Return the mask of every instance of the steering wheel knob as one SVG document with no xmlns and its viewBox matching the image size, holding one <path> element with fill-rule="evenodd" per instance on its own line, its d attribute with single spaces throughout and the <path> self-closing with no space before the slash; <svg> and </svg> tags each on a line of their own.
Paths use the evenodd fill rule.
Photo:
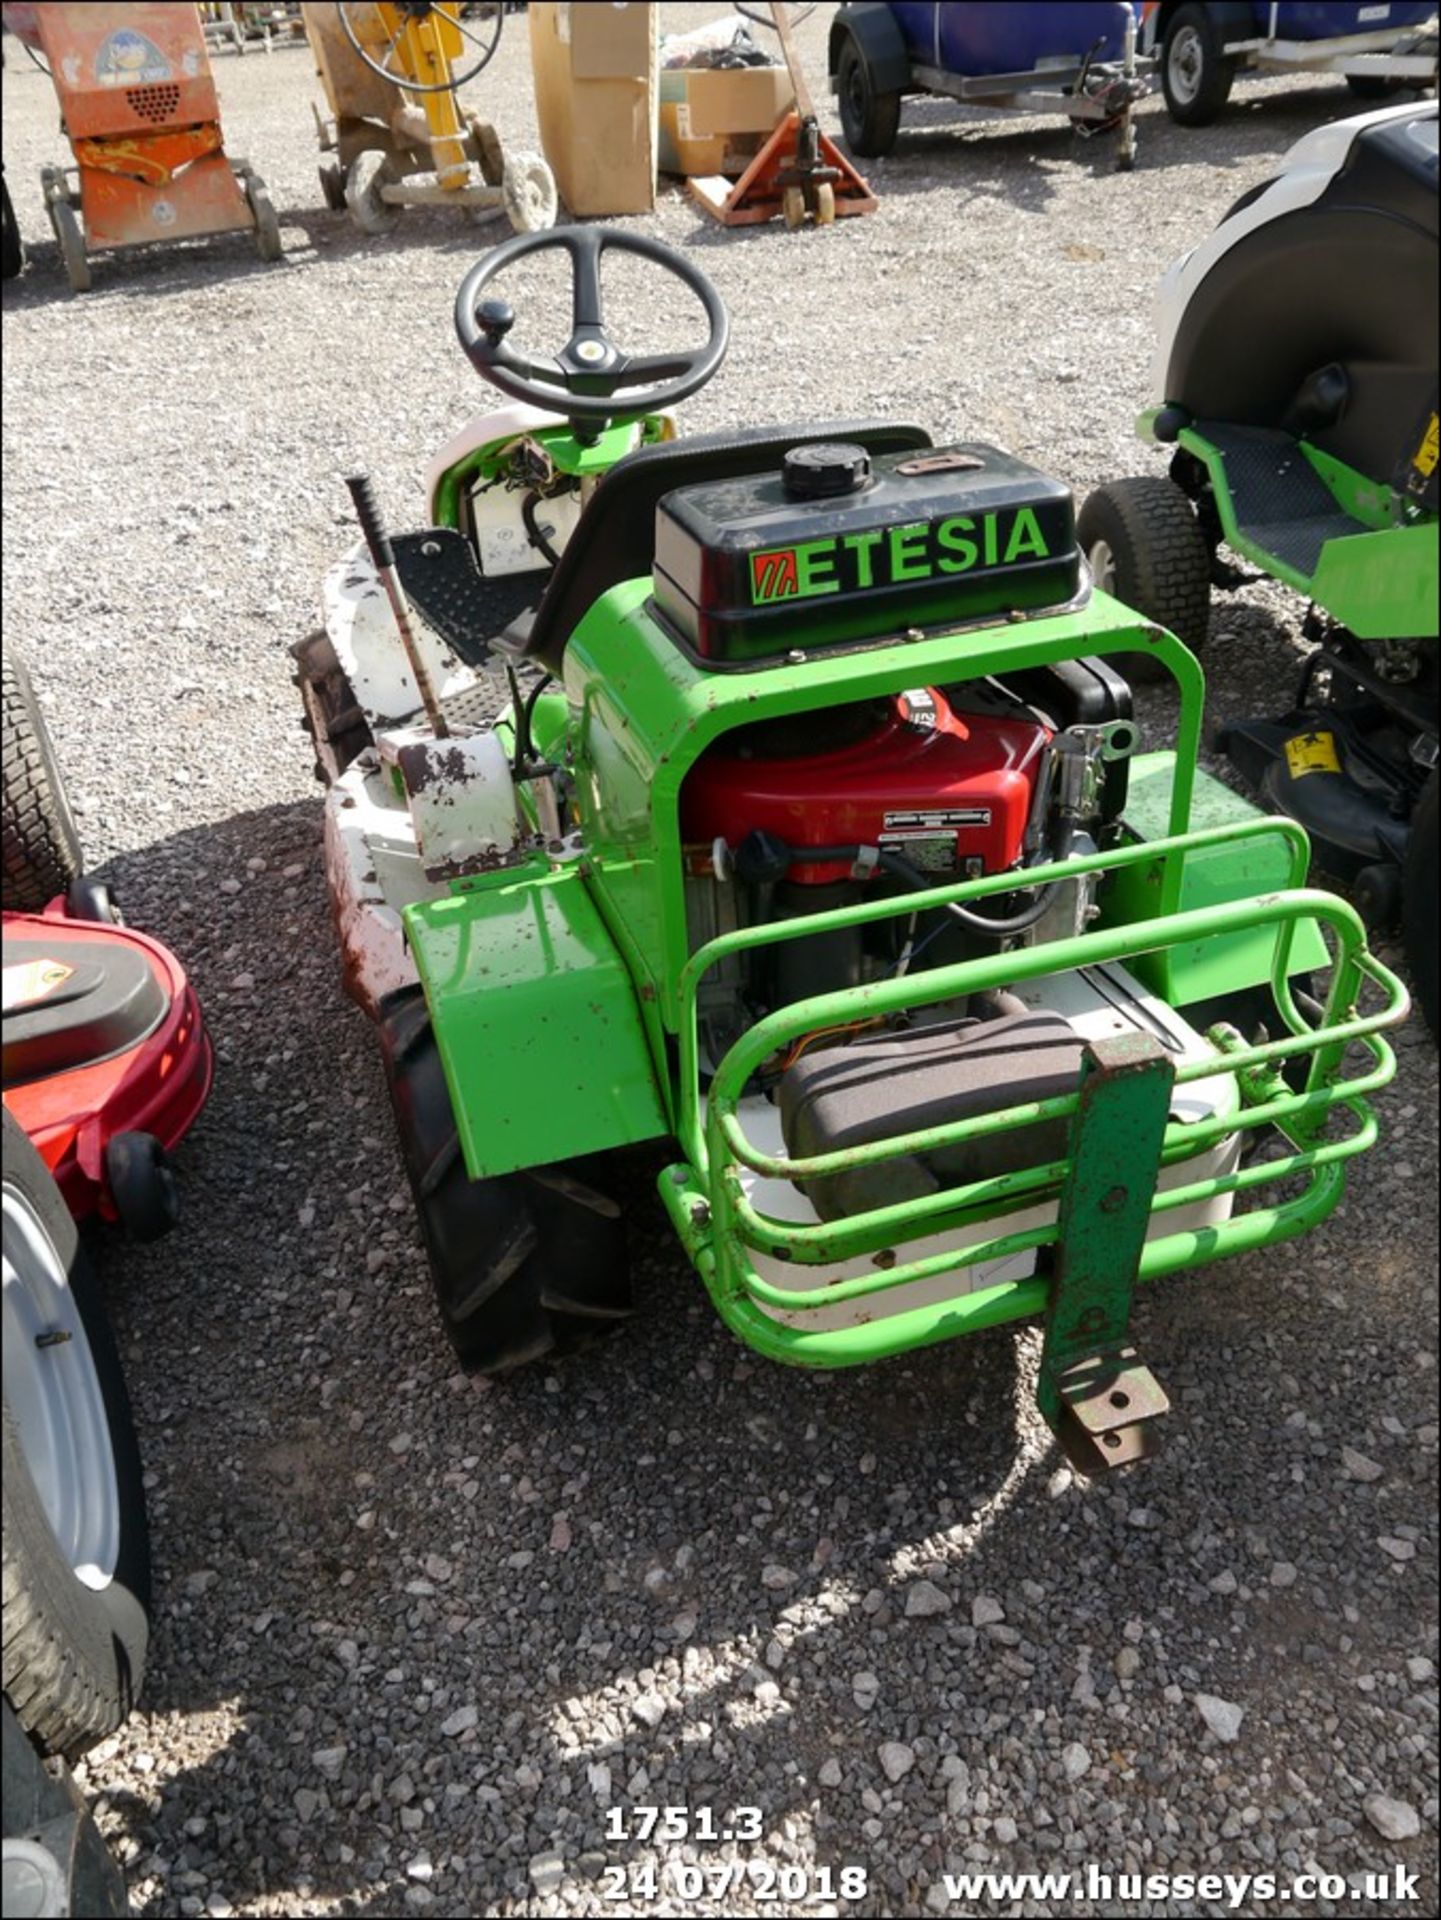
<svg viewBox="0 0 1441 1920">
<path fill-rule="evenodd" d="M 499 343 L 512 328 L 515 321 L 514 309 L 507 301 L 491 297 L 480 304 L 476 316 L 482 330 L 490 341 Z"/>
</svg>

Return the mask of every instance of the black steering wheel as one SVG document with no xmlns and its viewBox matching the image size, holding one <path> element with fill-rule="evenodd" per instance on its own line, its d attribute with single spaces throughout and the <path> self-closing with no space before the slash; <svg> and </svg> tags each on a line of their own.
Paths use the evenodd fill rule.
<svg viewBox="0 0 1441 1920">
<path fill-rule="evenodd" d="M 480 374 L 507 396 L 576 419 L 594 421 L 663 409 L 699 389 L 719 367 L 727 351 L 729 323 L 723 300 L 704 272 L 673 249 L 647 236 L 600 226 L 575 226 L 516 236 L 496 247 L 466 275 L 457 295 L 455 322 L 460 344 Z M 699 347 L 671 353 L 629 356 L 615 346 L 605 330 L 599 271 L 601 253 L 609 248 L 641 256 L 682 281 L 701 301 L 709 323 L 709 336 Z M 505 340 L 515 321 L 514 309 L 501 299 L 479 297 L 502 270 L 531 253 L 557 247 L 569 252 L 572 268 L 573 333 L 563 349 L 551 359 L 532 358 L 511 348 Z"/>
</svg>

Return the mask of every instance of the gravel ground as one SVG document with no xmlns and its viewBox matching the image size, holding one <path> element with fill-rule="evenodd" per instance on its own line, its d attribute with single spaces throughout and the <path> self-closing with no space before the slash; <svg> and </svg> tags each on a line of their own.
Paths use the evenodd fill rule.
<svg viewBox="0 0 1441 1920">
<path fill-rule="evenodd" d="M 946 1868 L 1417 1872 L 1420 1910 L 1435 1912 L 1436 1053 L 1416 1025 L 1400 1036 L 1401 1073 L 1380 1103 L 1386 1136 L 1329 1227 L 1303 1245 L 1154 1289 L 1139 1310 L 1140 1346 L 1177 1403 L 1161 1458 L 1113 1484 L 1076 1484 L 1030 1405 L 1038 1336 L 1001 1333 L 845 1377 L 781 1373 L 731 1343 L 637 1180 L 640 1315 L 622 1337 L 564 1369 L 487 1385 L 456 1373 L 437 1327 L 369 1028 L 341 997 L 320 861 L 320 808 L 287 664 L 349 521 L 341 474 L 368 463 L 397 525 L 420 514 L 423 461 L 484 397 L 451 336 L 453 289 L 487 237 L 437 215 L 409 215 L 390 241 L 366 242 L 320 201 L 304 52 L 216 60 L 228 143 L 267 176 L 285 233 L 284 262 L 266 270 L 241 239 L 99 264 L 90 296 L 70 298 L 40 209 L 37 168 L 63 154 L 50 85 L 9 47 L 4 156 L 32 267 L 4 290 L 4 632 L 26 645 L 95 864 L 195 973 L 220 1051 L 215 1096 L 183 1153 L 187 1223 L 160 1248 L 106 1251 L 151 1480 L 158 1603 L 145 1709 L 81 1769 L 144 1914 L 768 1910 L 756 1882 L 698 1907 L 647 1898 L 643 1868 L 685 1859 L 870 1869 L 864 1913 L 944 1911 Z M 1250 84 L 1216 128 L 1186 135 L 1146 105 L 1136 174 L 1038 120 L 962 132 L 939 105 L 910 109 L 896 155 L 872 166 L 881 212 L 825 231 L 720 233 L 671 188 L 638 228 L 694 252 L 730 303 L 735 347 L 719 378 L 684 409 L 691 427 L 878 411 L 1010 445 L 1077 488 L 1147 465 L 1130 425 L 1144 398 L 1152 284 L 1303 131 L 1348 110 L 1339 86 Z M 1216 713 L 1273 710 L 1295 670 L 1297 606 L 1265 587 L 1220 603 L 1209 656 Z M 762 1810 L 763 1838 L 700 1848 L 607 1838 L 605 1810 L 631 1802 Z M 535 144 L 524 23 L 513 22 L 494 71 L 471 90 L 513 146 Z M 1059 1911 L 1220 1911 L 1226 1902 L 1124 1903 L 1097 1890 Z M 823 76 L 824 8 L 803 29 L 815 76 Z M 1312 1911 L 1390 1911 L 1346 1895 Z"/>
</svg>

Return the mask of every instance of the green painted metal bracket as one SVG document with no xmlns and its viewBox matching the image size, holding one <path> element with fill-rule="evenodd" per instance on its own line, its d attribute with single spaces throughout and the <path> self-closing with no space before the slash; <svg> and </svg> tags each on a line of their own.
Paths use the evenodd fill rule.
<svg viewBox="0 0 1441 1920">
<path fill-rule="evenodd" d="M 1173 1059 L 1154 1036 L 1139 1032 L 1097 1040 L 1086 1047 L 1070 1146 L 1070 1168 L 1062 1191 L 1055 1265 L 1037 1393 L 1038 1405 L 1075 1467 L 1088 1474 L 1132 1462 L 1151 1452 L 1152 1420 L 1168 1409 L 1168 1400 L 1129 1342 L 1130 1310 L 1151 1216 L 1175 1075 Z"/>
</svg>

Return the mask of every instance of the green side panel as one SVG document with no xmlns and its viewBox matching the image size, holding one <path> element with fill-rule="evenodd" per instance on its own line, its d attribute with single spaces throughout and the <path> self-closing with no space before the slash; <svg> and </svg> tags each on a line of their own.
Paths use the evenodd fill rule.
<svg viewBox="0 0 1441 1920">
<path fill-rule="evenodd" d="M 1362 639 L 1436 637 L 1438 630 L 1438 524 L 1433 521 L 1329 541 L 1323 548 L 1309 591 L 1318 604 Z"/>
<path fill-rule="evenodd" d="M 1139 956 L 1127 964 L 1148 988 L 1170 1004 L 1179 1007 L 1271 980 L 1274 930 L 1259 927 Z M 1177 911 L 1242 901 L 1285 890 L 1293 883 L 1288 849 L 1281 837 L 1262 836 L 1191 851 L 1183 861 Z M 1138 755 L 1132 760 L 1125 824 L 1136 840 L 1159 840 L 1168 833 L 1175 756 L 1167 751 Z M 1161 914 L 1161 862 L 1118 870 L 1101 895 L 1101 925 L 1118 927 Z M 1260 810 L 1200 768 L 1196 769 L 1190 826 L 1197 831 L 1264 817 Z M 1291 972 L 1304 972 L 1330 965 L 1327 949 L 1313 920 L 1299 924 L 1292 950 Z"/>
<path fill-rule="evenodd" d="M 1396 494 L 1302 440 L 1296 444 L 1332 495 L 1338 508 L 1369 530 L 1326 541 L 1312 576 L 1279 558 L 1239 526 L 1221 453 L 1194 428 L 1181 431 L 1178 442 L 1207 466 L 1226 542 L 1253 564 L 1317 602 L 1332 617 L 1364 639 L 1435 637 L 1438 630 L 1438 521 L 1433 517 L 1404 520 L 1405 509 Z"/>
<path fill-rule="evenodd" d="M 588 894 L 580 870 L 571 867 L 406 908 L 406 930 L 430 1009 L 468 1173 L 477 1179 L 649 1139 L 669 1132 L 631 979 Z"/>
</svg>

